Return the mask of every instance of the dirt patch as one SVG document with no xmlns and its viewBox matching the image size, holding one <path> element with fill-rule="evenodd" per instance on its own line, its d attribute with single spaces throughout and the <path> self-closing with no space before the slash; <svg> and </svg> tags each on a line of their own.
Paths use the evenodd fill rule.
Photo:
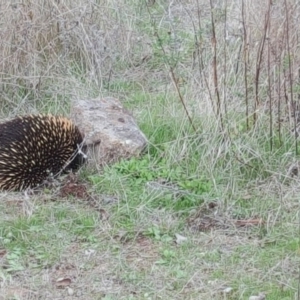
<svg viewBox="0 0 300 300">
<path fill-rule="evenodd" d="M 230 214 L 222 212 L 221 210 L 218 210 L 218 206 L 215 202 L 211 202 L 202 206 L 187 219 L 187 223 L 189 227 L 193 231 L 205 231 L 219 229 L 234 229 L 242 227 L 245 228 L 250 228 L 254 226 L 259 226 L 265 224 L 264 220 L 260 217 L 256 216 L 252 218 L 244 219 L 237 219 L 230 216 Z"/>
<path fill-rule="evenodd" d="M 136 270 L 140 271 L 149 269 L 159 258 L 159 252 L 158 245 L 151 239 L 141 234 L 139 234 L 136 239 L 129 243 L 126 243 L 122 251 L 125 255 L 125 259 L 129 266 Z"/>
</svg>

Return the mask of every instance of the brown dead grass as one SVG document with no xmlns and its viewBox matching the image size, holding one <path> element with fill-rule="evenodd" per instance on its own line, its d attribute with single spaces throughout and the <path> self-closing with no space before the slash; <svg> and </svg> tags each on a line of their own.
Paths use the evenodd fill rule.
<svg viewBox="0 0 300 300">
<path fill-rule="evenodd" d="M 184 90 L 184 96 L 193 118 L 201 117 L 204 134 L 200 137 L 206 139 L 206 129 L 214 128 L 215 135 L 219 134 L 212 108 L 216 100 L 214 82 L 211 36 L 211 11 L 214 15 L 217 43 L 217 59 L 216 64 L 223 110 L 228 109 L 230 114 L 245 113 L 245 94 L 249 95 L 249 115 L 254 113 L 256 74 L 260 71 L 257 110 L 264 115 L 270 112 L 268 98 L 277 110 L 279 102 L 287 115 L 292 116 L 292 90 L 296 101 L 299 59 L 298 38 L 300 8 L 292 1 L 287 1 L 287 15 L 282 1 L 274 1 L 268 12 L 268 2 L 256 1 L 244 1 L 244 20 L 242 13 L 242 1 L 227 1 L 227 23 L 225 27 L 223 2 L 216 2 L 212 11 L 207 1 L 173 1 L 168 4 L 158 1 L 148 10 L 141 1 L 124 2 L 118 1 L 47 1 L 24 1 L 16 4 L 0 0 L 0 50 L 1 108 L 2 116 L 41 111 L 66 112 L 70 99 L 108 93 L 130 102 L 133 89 L 113 90 L 113 84 L 135 83 L 135 87 L 151 96 L 160 93 L 174 102 L 174 82 Z M 274 285 L 269 289 L 296 289 L 294 279 L 298 277 L 299 257 L 287 251 L 276 250 L 259 263 L 259 252 L 269 245 L 279 243 L 287 236 L 292 239 L 298 239 L 299 179 L 290 177 L 282 164 L 280 172 L 262 182 L 252 182 L 240 191 L 233 179 L 229 187 L 220 186 L 228 195 L 230 202 L 221 196 L 216 207 L 202 207 L 191 213 L 185 224 L 176 214 L 160 210 L 144 213 L 143 206 L 137 208 L 124 205 L 127 210 L 137 214 L 136 227 L 128 239 L 116 238 L 123 235 L 118 225 L 118 213 L 111 208 L 120 206 L 119 198 L 114 195 L 94 195 L 94 190 L 75 180 L 67 182 L 58 193 L 30 195 L 29 199 L 23 194 L 1 194 L 1 219 L 5 222 L 34 215 L 36 207 L 49 205 L 53 200 L 66 205 L 69 211 L 88 210 L 91 215 L 97 209 L 99 214 L 95 232 L 98 243 L 92 246 L 83 239 L 71 241 L 63 250 L 55 263 L 40 269 L 28 267 L 23 271 L 17 271 L 0 278 L 1 299 L 100 299 L 110 295 L 114 299 L 215 299 L 244 299 L 244 294 L 271 279 Z M 188 246 L 157 241 L 140 233 L 155 225 L 163 228 L 173 236 L 175 227 L 188 239 Z M 203 160 L 203 169 L 213 175 L 216 166 L 227 146 L 212 145 L 213 159 Z M 181 153 L 167 153 L 176 163 L 191 153 L 185 140 L 178 140 Z M 175 117 L 181 112 L 177 105 L 162 107 L 158 104 L 163 119 L 167 115 Z M 165 266 L 158 263 L 165 248 L 177 253 Z M 179 57 L 175 70 L 175 80 L 170 79 L 169 68 L 166 58 Z M 234 121 L 227 126 L 231 136 L 238 136 L 240 123 Z M 157 30 L 164 40 L 163 51 L 158 45 L 152 20 L 162 31 Z M 262 46 L 266 16 L 270 13 L 270 24 L 263 51 Z M 142 116 L 141 111 L 154 107 L 135 104 L 136 116 Z M 7 251 L 0 250 L 1 267 L 5 266 Z M 231 170 L 236 158 L 222 171 L 232 175 Z M 234 292 L 227 297 L 223 290 L 233 285 Z M 248 208 L 239 210 L 240 200 Z M 255 139 L 255 134 L 249 134 L 247 140 Z M 245 86 L 245 69 L 249 86 Z M 244 153 L 237 144 L 237 153 Z M 272 255 L 280 258 L 273 263 Z M 178 267 L 185 274 L 176 273 Z M 243 19 L 247 33 L 243 32 Z M 258 67 L 259 56 L 263 61 Z M 271 86 L 267 82 L 271 77 Z"/>
</svg>

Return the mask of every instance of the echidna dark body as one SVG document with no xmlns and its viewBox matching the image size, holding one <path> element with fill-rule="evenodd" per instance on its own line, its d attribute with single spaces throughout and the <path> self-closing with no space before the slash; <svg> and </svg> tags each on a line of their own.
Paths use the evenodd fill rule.
<svg viewBox="0 0 300 300">
<path fill-rule="evenodd" d="M 63 170 L 70 169 L 77 169 L 84 160 L 83 153 L 78 150 L 83 141 L 83 137 L 78 128 L 68 119 L 63 117 L 48 115 L 31 115 L 27 116 L 21 116 L 0 125 L 0 190 L 23 190 L 27 188 L 33 188 L 39 185 L 51 175 L 55 177 Z"/>
</svg>

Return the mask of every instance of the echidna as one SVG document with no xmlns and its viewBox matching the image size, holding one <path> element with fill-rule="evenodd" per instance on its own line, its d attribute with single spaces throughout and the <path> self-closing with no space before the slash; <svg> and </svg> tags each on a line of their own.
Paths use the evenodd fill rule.
<svg viewBox="0 0 300 300">
<path fill-rule="evenodd" d="M 83 137 L 78 128 L 68 119 L 64 117 L 49 115 L 30 115 L 26 116 L 21 116 L 0 125 L 0 190 L 23 190 L 27 188 L 33 188 L 41 184 L 50 176 L 56 177 L 63 171 L 71 169 L 76 169 L 84 162 L 85 154 L 81 150 L 83 142 Z"/>
</svg>

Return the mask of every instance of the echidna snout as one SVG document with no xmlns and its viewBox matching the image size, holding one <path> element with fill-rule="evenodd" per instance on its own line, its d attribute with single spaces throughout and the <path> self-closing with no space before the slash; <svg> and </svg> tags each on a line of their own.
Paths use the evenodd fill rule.
<svg viewBox="0 0 300 300">
<path fill-rule="evenodd" d="M 71 169 L 75 170 L 85 161 L 85 155 L 82 149 L 83 137 L 77 126 L 74 125 L 71 120 L 64 117 L 48 115 L 31 115 L 18 117 L 10 121 L 0 124 L 0 190 L 23 190 L 27 188 L 33 188 L 41 184 L 51 175 L 55 177 L 65 170 Z"/>
</svg>

